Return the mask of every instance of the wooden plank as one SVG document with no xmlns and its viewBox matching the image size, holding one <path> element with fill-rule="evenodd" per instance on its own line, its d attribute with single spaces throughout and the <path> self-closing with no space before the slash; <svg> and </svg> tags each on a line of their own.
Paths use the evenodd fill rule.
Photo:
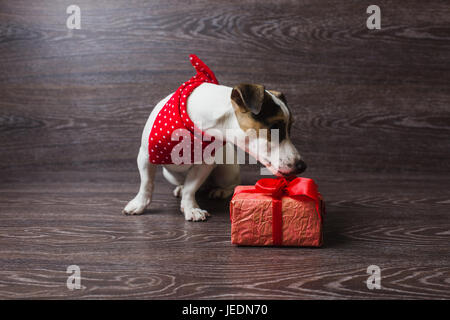
<svg viewBox="0 0 450 320">
<path fill-rule="evenodd" d="M 186 3 L 178 0 L 76 1 L 82 10 L 82 30 L 68 31 L 65 24 L 67 3 L 44 0 L 33 1 L 17 0 L 3 3 L 0 8 L 0 298 L 135 298 L 350 299 L 449 299 L 449 224 L 448 220 L 450 155 L 450 59 L 449 4 L 445 1 L 377 1 L 382 10 L 382 30 L 368 31 L 365 26 L 367 3 L 355 0 L 347 1 L 198 1 Z M 135 160 L 143 127 L 154 105 L 194 73 L 186 57 L 195 52 L 212 67 L 221 83 L 230 86 L 243 82 L 254 82 L 284 92 L 296 119 L 291 137 L 309 165 L 306 174 L 317 181 L 328 205 L 324 249 L 241 248 L 230 245 L 228 201 L 212 201 L 199 194 L 199 203 L 214 215 L 207 223 L 186 223 L 178 209 L 179 201 L 171 196 L 172 187 L 158 174 L 154 200 L 147 215 L 127 218 L 119 212 L 138 189 L 138 177 Z M 81 265 L 83 290 L 69 291 L 66 287 L 66 267 L 71 264 Z M 366 268 L 373 263 L 382 268 L 382 290 L 368 290 Z M 244 184 L 254 183 L 259 176 L 258 166 L 246 165 L 242 167 Z"/>
<path fill-rule="evenodd" d="M 230 244 L 230 226 L 227 201 L 209 201 L 203 193 L 197 197 L 201 205 L 214 215 L 205 223 L 186 222 L 179 210 L 179 202 L 171 194 L 171 187 L 158 172 L 154 201 L 149 211 L 141 216 L 124 216 L 119 212 L 136 190 L 136 183 L 126 183 L 123 177 L 106 185 L 101 179 L 108 179 L 115 174 L 111 173 L 97 181 L 95 175 L 92 182 L 47 182 L 13 183 L 9 186 L 3 185 L 0 194 L 0 297 L 93 298 L 191 298 L 208 299 L 235 298 L 344 299 L 348 298 L 369 299 L 419 299 L 448 298 L 450 269 L 448 263 L 448 241 L 450 226 L 448 222 L 448 181 L 442 177 L 426 180 L 422 177 L 363 175 L 346 179 L 341 176 L 315 177 L 328 203 L 325 230 L 325 246 L 319 249 L 301 248 L 253 248 L 237 247 Z M 82 290 L 72 292 L 65 287 L 66 267 L 72 264 L 78 264 L 82 271 Z M 367 267 L 373 264 L 380 266 L 382 273 L 382 290 L 370 290 L 366 288 Z M 256 176 L 245 174 L 244 183 L 249 183 Z M 417 188 L 424 181 L 425 192 Z"/>
</svg>

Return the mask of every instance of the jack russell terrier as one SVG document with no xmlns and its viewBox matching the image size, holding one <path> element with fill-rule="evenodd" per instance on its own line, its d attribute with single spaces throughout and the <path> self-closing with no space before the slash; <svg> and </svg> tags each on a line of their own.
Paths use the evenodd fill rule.
<svg viewBox="0 0 450 320">
<path fill-rule="evenodd" d="M 203 221 L 209 216 L 208 212 L 200 208 L 195 199 L 195 195 L 199 188 L 208 180 L 213 186 L 209 193 L 209 198 L 226 198 L 232 195 L 235 186 L 240 183 L 240 171 L 237 162 L 224 164 L 216 158 L 212 161 L 192 161 L 192 155 L 180 164 L 174 164 L 173 157 L 181 131 L 187 132 L 187 138 L 204 138 L 208 131 L 214 130 L 220 133 L 220 147 L 224 149 L 226 143 L 235 145 L 254 157 L 264 165 L 276 176 L 291 176 L 301 173 L 306 169 L 306 165 L 290 138 L 290 131 L 293 120 L 284 95 L 278 91 L 265 90 L 264 86 L 255 84 L 239 84 L 233 88 L 219 85 L 212 71 L 195 55 L 190 55 L 190 61 L 198 73 L 189 80 L 182 84 L 175 93 L 171 94 L 159 102 L 151 113 L 144 128 L 137 160 L 141 183 L 137 195 L 124 208 L 123 213 L 129 215 L 142 214 L 151 203 L 156 167 L 159 164 L 163 165 L 163 175 L 168 181 L 176 186 L 173 193 L 177 197 L 181 197 L 181 209 L 187 221 Z M 271 144 L 272 135 L 249 134 L 255 132 L 261 132 L 262 128 L 273 133 L 275 129 L 279 139 L 276 144 Z M 201 139 L 200 146 L 203 150 L 214 142 L 214 138 Z M 259 147 L 268 144 L 272 145 L 271 149 Z M 186 150 L 195 150 L 195 144 Z"/>
</svg>

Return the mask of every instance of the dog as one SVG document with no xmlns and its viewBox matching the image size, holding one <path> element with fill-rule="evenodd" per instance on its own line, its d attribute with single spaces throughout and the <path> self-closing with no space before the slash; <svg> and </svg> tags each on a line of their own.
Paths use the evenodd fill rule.
<svg viewBox="0 0 450 320">
<path fill-rule="evenodd" d="M 204 131 L 212 129 L 221 132 L 227 144 L 233 144 L 254 157 L 271 171 L 274 175 L 287 177 L 305 172 L 306 165 L 300 154 L 290 139 L 290 135 L 293 117 L 284 95 L 278 91 L 268 90 L 262 85 L 245 83 L 230 87 L 218 84 L 213 73 L 195 55 L 191 55 L 191 62 L 199 73 L 192 78 L 193 82 L 183 84 L 185 89 L 196 84 L 188 97 L 184 95 L 186 112 L 190 120 Z M 210 214 L 199 207 L 195 197 L 197 191 L 208 180 L 213 186 L 209 193 L 210 198 L 227 198 L 233 194 L 234 189 L 240 182 L 240 169 L 238 163 L 226 164 L 217 161 L 212 163 L 172 164 L 163 164 L 163 175 L 169 183 L 175 185 L 174 196 L 181 197 L 180 208 L 187 221 L 205 221 Z M 149 145 L 153 152 L 152 142 L 149 138 L 156 126 L 155 120 L 168 106 L 177 109 L 172 103 L 176 94 L 172 93 L 157 104 L 149 116 L 143 131 L 137 162 L 141 181 L 138 193 L 123 209 L 125 215 L 141 215 L 149 206 L 151 202 L 157 164 L 150 157 Z M 249 134 L 263 129 L 279 131 L 279 143 L 274 145 L 277 150 L 268 148 L 262 152 L 260 146 L 271 143 L 272 135 Z M 195 82 L 199 75 L 204 76 L 205 82 Z"/>
</svg>

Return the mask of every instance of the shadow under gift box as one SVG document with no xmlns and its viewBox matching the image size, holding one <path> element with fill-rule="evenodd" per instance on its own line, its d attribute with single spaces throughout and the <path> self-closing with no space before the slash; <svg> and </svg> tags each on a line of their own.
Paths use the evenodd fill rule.
<svg viewBox="0 0 450 320">
<path fill-rule="evenodd" d="M 231 244 L 253 246 L 270 246 L 277 245 L 286 246 L 297 246 L 320 247 L 323 242 L 323 225 L 324 203 L 321 195 L 315 190 L 315 199 L 305 195 L 289 195 L 281 193 L 277 196 L 273 194 L 264 192 L 260 192 L 253 186 L 237 186 L 230 204 L 231 234 Z M 273 221 L 274 211 L 279 209 L 278 216 L 279 220 L 274 227 Z M 306 179 L 313 184 L 316 190 L 316 186 L 311 179 Z M 273 237 L 275 232 L 278 233 L 277 237 Z M 278 180 L 276 179 L 263 179 L 266 180 Z"/>
</svg>

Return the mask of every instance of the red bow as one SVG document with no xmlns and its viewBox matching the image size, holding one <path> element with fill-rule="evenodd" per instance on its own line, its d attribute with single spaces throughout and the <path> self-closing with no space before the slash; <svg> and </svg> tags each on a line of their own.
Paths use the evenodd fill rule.
<svg viewBox="0 0 450 320">
<path fill-rule="evenodd" d="M 298 177 L 293 179 L 279 178 L 274 179 L 270 178 L 266 178 L 258 180 L 255 185 L 254 189 L 243 190 L 237 193 L 245 192 L 248 193 L 261 193 L 270 194 L 272 197 L 272 236 L 274 245 L 282 245 L 282 227 L 281 198 L 284 196 L 294 197 L 295 196 L 305 196 L 313 200 L 314 200 L 318 216 L 322 223 L 322 219 L 320 207 L 321 201 L 317 186 L 313 180 L 308 178 L 302 178 Z"/>
</svg>

